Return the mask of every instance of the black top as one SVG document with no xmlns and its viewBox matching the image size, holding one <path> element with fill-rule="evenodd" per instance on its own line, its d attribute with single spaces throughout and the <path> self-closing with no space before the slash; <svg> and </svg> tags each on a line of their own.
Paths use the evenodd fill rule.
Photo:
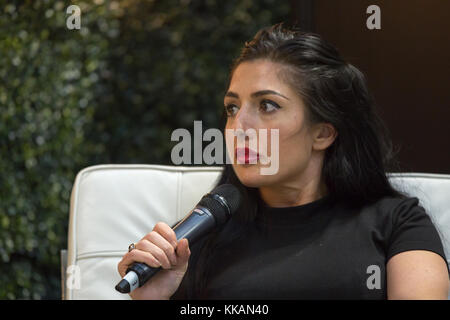
<svg viewBox="0 0 450 320">
<path fill-rule="evenodd" d="M 273 208 L 262 205 L 254 222 L 245 228 L 244 235 L 221 248 L 214 250 L 214 254 L 206 258 L 211 259 L 212 267 L 206 282 L 206 290 L 201 296 L 195 295 L 195 287 L 200 279 L 185 276 L 179 288 L 171 299 L 386 299 L 386 264 L 391 257 L 403 251 L 412 250 L 426 250 L 434 252 L 446 259 L 439 234 L 424 209 L 420 206 L 417 198 L 384 198 L 372 205 L 354 209 L 331 202 L 328 196 L 307 204 L 293 207 Z M 204 240 L 192 246 L 188 272 L 191 276 L 199 255 L 200 249 L 204 244 Z M 228 237 L 235 230 L 242 227 L 237 219 L 232 218 L 219 233 L 219 237 Z"/>
</svg>

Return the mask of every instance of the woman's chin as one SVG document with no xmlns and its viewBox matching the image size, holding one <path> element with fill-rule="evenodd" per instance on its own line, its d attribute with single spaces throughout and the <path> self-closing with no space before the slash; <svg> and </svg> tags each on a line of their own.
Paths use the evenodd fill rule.
<svg viewBox="0 0 450 320">
<path fill-rule="evenodd" d="M 268 176 L 262 175 L 260 166 L 256 164 L 249 164 L 245 165 L 239 164 L 234 164 L 233 167 L 237 177 L 244 186 L 253 188 L 257 188 L 264 185 L 268 184 Z"/>
</svg>

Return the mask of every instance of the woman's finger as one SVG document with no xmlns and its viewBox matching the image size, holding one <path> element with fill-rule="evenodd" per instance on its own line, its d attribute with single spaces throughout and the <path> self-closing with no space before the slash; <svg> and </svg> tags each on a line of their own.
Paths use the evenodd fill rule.
<svg viewBox="0 0 450 320">
<path fill-rule="evenodd" d="M 159 260 L 164 268 L 171 268 L 172 265 L 176 265 L 177 261 L 175 250 L 170 243 L 169 243 L 157 233 L 153 233 L 152 235 L 148 235 L 142 240 L 137 243 L 136 246 L 138 249 L 149 252 Z"/>
<path fill-rule="evenodd" d="M 170 226 L 163 222 L 157 222 L 152 230 L 158 233 L 170 243 L 175 249 L 177 245 L 177 240 L 175 232 Z"/>
<path fill-rule="evenodd" d="M 129 266 L 135 262 L 144 263 L 151 267 L 157 268 L 162 265 L 160 261 L 154 256 L 151 253 L 137 249 L 134 249 L 124 255 L 122 259 L 118 265 L 118 270 L 121 277 L 124 277 Z"/>
<path fill-rule="evenodd" d="M 177 268 L 180 268 L 180 271 L 186 271 L 188 263 L 188 262 L 191 252 L 189 248 L 188 240 L 184 238 L 178 242 L 178 247 L 177 245 L 176 251 L 178 258 L 178 263 Z"/>
</svg>

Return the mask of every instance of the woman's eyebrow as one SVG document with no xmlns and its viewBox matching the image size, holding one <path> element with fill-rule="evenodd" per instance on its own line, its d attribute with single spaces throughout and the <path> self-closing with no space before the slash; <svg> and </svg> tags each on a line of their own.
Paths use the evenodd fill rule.
<svg viewBox="0 0 450 320">
<path fill-rule="evenodd" d="M 280 96 L 288 100 L 290 99 L 276 91 L 272 90 L 259 90 L 261 91 L 257 91 L 251 94 L 251 97 L 256 97 L 264 95 L 269 95 L 271 94 Z M 239 98 L 239 96 L 237 93 L 230 91 L 228 91 L 225 95 L 226 97 Z"/>
</svg>

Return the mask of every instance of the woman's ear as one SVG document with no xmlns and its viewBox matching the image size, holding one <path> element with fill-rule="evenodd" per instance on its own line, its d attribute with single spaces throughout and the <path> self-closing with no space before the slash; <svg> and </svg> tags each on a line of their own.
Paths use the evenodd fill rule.
<svg viewBox="0 0 450 320">
<path fill-rule="evenodd" d="M 313 145 L 313 149 L 316 150 L 323 150 L 329 147 L 335 140 L 338 134 L 334 126 L 328 123 L 319 123 L 315 125 L 313 139 L 314 137 Z"/>
</svg>

